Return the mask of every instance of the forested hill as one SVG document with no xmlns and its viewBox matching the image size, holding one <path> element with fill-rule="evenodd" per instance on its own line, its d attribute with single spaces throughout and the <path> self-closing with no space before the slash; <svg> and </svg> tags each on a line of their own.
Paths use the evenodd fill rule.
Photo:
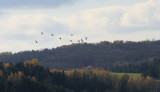
<svg viewBox="0 0 160 92">
<path fill-rule="evenodd" d="M 107 41 L 103 41 L 103 42 L 91 44 L 87 43 L 81 44 L 75 44 L 64 46 L 59 47 L 51 49 L 46 49 L 35 51 L 25 51 L 17 53 L 11 54 L 13 53 L 1 53 L 0 56 L 0 61 L 3 62 L 10 62 L 14 63 L 19 62 L 23 62 L 27 60 L 32 60 L 30 59 L 36 58 L 39 60 L 40 64 L 51 68 L 58 68 L 65 69 L 76 68 L 80 68 L 85 67 L 89 65 L 92 65 L 93 67 L 106 68 L 113 65 L 118 64 L 137 64 L 143 62 L 151 62 L 156 58 L 160 58 L 160 41 L 146 41 L 136 42 L 126 41 L 128 42 L 120 41 L 109 42 Z"/>
</svg>

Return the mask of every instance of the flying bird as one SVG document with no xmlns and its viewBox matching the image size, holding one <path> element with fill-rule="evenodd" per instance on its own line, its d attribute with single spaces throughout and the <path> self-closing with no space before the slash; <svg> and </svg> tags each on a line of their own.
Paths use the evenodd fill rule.
<svg viewBox="0 0 160 92">
<path fill-rule="evenodd" d="M 59 39 L 61 40 L 63 38 L 60 37 Z"/>
<path fill-rule="evenodd" d="M 54 36 L 52 33 L 51 36 Z"/>
<path fill-rule="evenodd" d="M 83 39 L 81 39 L 82 44 L 83 43 Z"/>
<path fill-rule="evenodd" d="M 36 41 L 35 39 L 35 43 L 38 43 L 37 39 Z"/>
<path fill-rule="evenodd" d="M 80 40 L 76 41 L 80 43 Z"/>
<path fill-rule="evenodd" d="M 73 36 L 73 34 L 70 35 Z"/>
<path fill-rule="evenodd" d="M 86 41 L 88 38 L 89 37 L 85 37 Z"/>
<path fill-rule="evenodd" d="M 41 36 L 42 35 L 45 33 L 41 32 Z"/>
<path fill-rule="evenodd" d="M 69 41 L 72 42 L 72 40 Z"/>
</svg>

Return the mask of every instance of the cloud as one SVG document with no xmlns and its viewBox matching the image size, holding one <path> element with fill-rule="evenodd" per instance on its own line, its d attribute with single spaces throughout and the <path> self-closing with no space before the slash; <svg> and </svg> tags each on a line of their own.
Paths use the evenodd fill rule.
<svg viewBox="0 0 160 92">
<path fill-rule="evenodd" d="M 160 2 L 158 1 L 150 1 L 136 4 L 132 6 L 111 6 L 100 8 L 90 9 L 79 12 L 79 14 L 73 14 L 72 16 L 66 17 L 50 16 L 46 14 L 42 13 L 43 14 L 17 14 L 6 17 L 2 19 L 0 19 L 0 30 L 6 30 L 2 32 L 4 32 L 4 36 L 9 34 L 7 33 L 12 32 L 19 33 L 17 34 L 13 34 L 16 36 L 7 36 L 3 38 L 5 38 L 18 39 L 22 37 L 17 35 L 25 34 L 24 40 L 28 36 L 32 36 L 30 37 L 31 39 L 33 34 L 34 35 L 39 34 L 39 32 L 44 31 L 47 33 L 51 33 L 53 32 L 59 34 L 64 34 L 64 35 L 70 32 L 71 33 L 87 35 L 91 35 L 100 34 L 121 33 L 125 34 L 127 33 L 131 33 L 139 31 L 146 31 L 150 30 L 154 31 L 160 30 L 159 23 L 160 25 L 160 16 L 159 18 L 160 12 L 159 14 L 160 8 L 159 9 Z"/>
<path fill-rule="evenodd" d="M 6 51 L 4 50 L 16 52 L 14 51 L 29 50 L 36 49 L 49 48 L 63 45 L 63 43 L 67 43 L 67 40 L 69 43 L 69 39 L 67 39 L 65 29 L 67 29 L 66 26 L 58 22 L 51 19 L 52 18 L 48 16 L 43 14 L 27 14 L 29 15 L 23 14 L 18 14 L 14 15 L 11 15 L 0 18 L 0 33 L 1 40 L 0 38 L 0 43 L 2 43 L 4 44 L 0 46 L 1 50 Z M 59 37 L 63 37 L 63 41 L 60 42 L 62 43 L 57 43 L 59 42 Z M 51 34 L 52 33 L 57 36 L 52 37 Z M 39 41 L 38 42 L 38 44 L 35 44 L 35 40 Z M 44 32 L 44 35 L 41 35 L 41 32 Z"/>
<path fill-rule="evenodd" d="M 130 6 L 107 6 L 109 7 L 91 9 L 82 11 L 80 14 L 75 14 L 71 16 L 66 18 L 60 18 L 56 17 L 52 18 L 54 19 L 65 25 L 68 25 L 72 31 L 77 31 L 77 30 L 86 32 L 89 31 L 89 33 L 94 33 L 101 32 L 120 33 L 124 33 L 140 31 L 155 30 L 160 30 L 160 25 L 159 27 L 160 21 L 160 10 L 159 5 L 160 7 L 160 1 L 153 0 L 149 0 L 149 1 L 141 3 L 138 3 L 134 5 Z"/>
<path fill-rule="evenodd" d="M 160 1 L 152 0 L 148 0 L 150 1 L 145 2 L 127 6 L 117 5 L 107 6 L 99 8 L 85 9 L 83 8 L 82 10 L 74 12 L 70 13 L 70 10 L 61 11 L 59 15 L 56 15 L 57 11 L 59 14 L 59 9 L 46 9 L 42 11 L 40 10 L 28 10 L 24 12 L 23 9 L 18 10 L 14 10 L 2 11 L 2 14 L 0 17 L 0 33 L 1 31 L 0 38 L 1 36 L 0 43 L 3 43 L 3 45 L 0 45 L 0 48 L 15 51 L 35 49 L 49 48 L 59 46 L 66 44 L 70 44 L 69 40 L 72 39 L 77 43 L 77 40 L 82 39 L 87 36 L 88 38 L 88 42 L 96 42 L 104 40 L 110 40 L 108 41 L 119 40 L 144 40 L 147 38 L 151 39 L 154 38 L 159 39 L 160 31 L 160 10 L 159 5 L 160 7 Z M 66 15 L 66 12 L 69 13 L 67 16 L 58 16 L 65 13 Z M 56 34 L 55 38 L 50 36 L 51 33 Z M 71 39 L 69 35 L 73 32 L 74 36 Z M 44 32 L 46 34 L 43 36 L 41 36 L 40 32 Z M 59 37 L 63 37 L 63 40 L 59 41 Z M 38 40 L 39 44 L 34 43 L 35 40 Z M 8 14 L 3 13 L 4 12 Z"/>
<path fill-rule="evenodd" d="M 122 25 L 127 26 L 141 27 L 145 27 L 149 26 L 147 27 L 156 26 L 156 27 L 160 24 L 160 20 L 158 16 L 160 15 L 160 13 L 157 11 L 160 11 L 159 4 L 160 6 L 160 2 L 158 1 L 156 2 L 151 0 L 145 3 L 140 3 L 135 5 L 129 9 L 127 11 L 122 17 L 121 19 L 122 23 Z"/>
<path fill-rule="evenodd" d="M 7 8 L 52 8 L 60 6 L 64 4 L 69 4 L 75 1 L 73 0 L 0 0 L 1 4 L 0 2 L 0 8 L 4 8 L 2 9 Z"/>
<path fill-rule="evenodd" d="M 65 33 L 65 29 L 67 29 L 67 27 L 66 27 L 60 23 L 57 23 L 59 22 L 53 20 L 49 17 L 45 15 L 41 14 L 30 14 L 26 15 L 17 15 L 6 17 L 2 19 L 0 19 L 0 29 L 2 30 L 0 36 L 5 40 L 31 40 L 31 39 L 33 40 L 38 38 L 41 32 L 42 32 L 46 33 L 50 35 L 52 33 L 60 34 L 64 34 Z"/>
</svg>

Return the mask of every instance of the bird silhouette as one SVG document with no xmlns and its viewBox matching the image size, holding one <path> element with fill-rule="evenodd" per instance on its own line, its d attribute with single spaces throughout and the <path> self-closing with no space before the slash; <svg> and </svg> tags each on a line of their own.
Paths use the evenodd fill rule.
<svg viewBox="0 0 160 92">
<path fill-rule="evenodd" d="M 80 43 L 80 40 L 76 41 Z"/>
<path fill-rule="evenodd" d="M 52 33 L 51 36 L 54 36 Z"/>
<path fill-rule="evenodd" d="M 69 41 L 72 42 L 72 40 Z"/>
<path fill-rule="evenodd" d="M 61 40 L 63 38 L 60 37 L 59 39 Z"/>
<path fill-rule="evenodd" d="M 85 37 L 86 41 L 88 38 L 89 37 Z"/>
<path fill-rule="evenodd" d="M 73 36 L 73 34 L 70 35 Z"/>
<path fill-rule="evenodd" d="M 35 39 L 35 43 L 38 43 L 37 39 L 36 41 Z"/>
<path fill-rule="evenodd" d="M 81 39 L 82 44 L 83 43 L 83 39 Z"/>
<path fill-rule="evenodd" d="M 41 36 L 42 35 L 45 33 L 41 32 Z"/>
</svg>

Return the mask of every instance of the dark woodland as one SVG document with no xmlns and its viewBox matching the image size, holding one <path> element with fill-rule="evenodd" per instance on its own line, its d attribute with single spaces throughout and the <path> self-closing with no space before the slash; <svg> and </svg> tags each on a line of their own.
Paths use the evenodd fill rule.
<svg viewBox="0 0 160 92">
<path fill-rule="evenodd" d="M 142 76 L 138 78 L 134 77 L 132 78 L 128 75 L 126 74 L 122 76 L 117 76 L 112 74 L 106 70 L 102 69 L 89 69 L 85 68 L 79 69 L 73 69 L 65 71 L 63 70 L 51 69 L 45 68 L 43 67 L 39 64 L 37 59 L 34 59 L 30 61 L 29 60 L 22 63 L 22 62 L 14 64 L 10 63 L 5 63 L 1 62 L 0 65 L 0 92 L 160 92 L 160 81 L 153 78 L 149 76 L 144 77 Z M 155 63 L 160 62 L 160 60 L 156 61 L 155 62 Z"/>
<path fill-rule="evenodd" d="M 104 41 L 97 43 L 89 43 L 65 45 L 60 47 L 49 49 L 45 49 L 34 51 L 36 50 L 28 51 L 23 51 L 16 53 L 9 52 L 5 52 L 0 54 L 0 61 L 7 62 L 15 63 L 19 62 L 23 62 L 27 60 L 31 60 L 31 59 L 36 58 L 40 61 L 38 62 L 45 67 L 60 69 L 64 69 L 81 68 L 85 67 L 89 65 L 90 65 L 96 68 L 101 68 L 109 70 L 110 68 L 110 71 L 112 67 L 119 66 L 127 66 L 131 64 L 136 64 L 134 65 L 145 63 L 153 63 L 154 59 L 160 58 L 160 41 L 141 41 L 137 42 L 129 41 L 117 41 L 119 40 L 112 42 Z M 140 72 L 142 71 L 137 71 L 133 71 L 130 72 Z M 117 69 L 115 68 L 111 70 L 115 71 Z"/>
</svg>

